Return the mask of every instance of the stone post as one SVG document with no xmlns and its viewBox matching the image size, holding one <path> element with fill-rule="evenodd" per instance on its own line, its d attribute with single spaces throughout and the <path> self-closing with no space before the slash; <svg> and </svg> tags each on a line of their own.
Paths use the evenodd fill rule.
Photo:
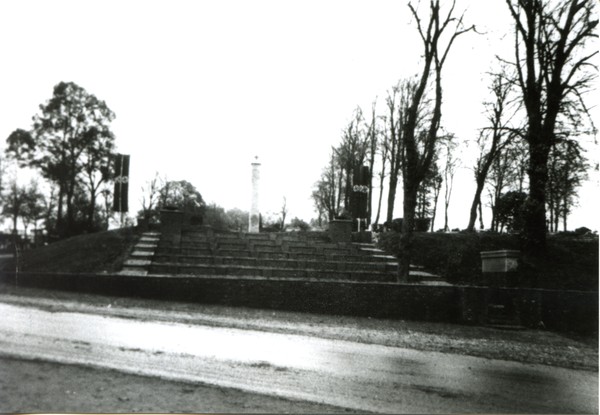
<svg viewBox="0 0 600 415">
<path fill-rule="evenodd" d="M 502 250 L 498 251 L 491 251 L 481 252 L 482 263 L 483 281 L 485 286 L 498 288 L 501 287 L 513 287 L 517 285 L 517 279 L 518 259 L 521 252 L 517 250 Z"/>
<path fill-rule="evenodd" d="M 516 250 L 500 250 L 498 251 L 491 251 L 481 252 L 483 279 L 483 284 L 488 287 L 488 302 L 487 313 L 485 320 L 490 325 L 494 327 L 520 327 L 520 321 L 519 314 L 512 291 L 506 288 L 515 288 L 518 284 L 518 259 L 521 251 Z"/>
<path fill-rule="evenodd" d="M 176 209 L 162 209 L 160 212 L 160 225 L 161 239 L 165 241 L 170 241 L 172 248 L 176 249 L 180 248 L 181 234 L 183 223 L 183 212 Z"/>
<path fill-rule="evenodd" d="M 348 243 L 352 242 L 352 220 L 330 220 L 329 223 L 329 235 L 334 243 L 343 242 Z"/>
<path fill-rule="evenodd" d="M 258 233 L 259 231 L 260 216 L 259 207 L 259 187 L 260 173 L 259 168 L 261 164 L 256 161 L 252 163 L 252 185 L 251 206 L 249 214 L 249 233 Z"/>
</svg>

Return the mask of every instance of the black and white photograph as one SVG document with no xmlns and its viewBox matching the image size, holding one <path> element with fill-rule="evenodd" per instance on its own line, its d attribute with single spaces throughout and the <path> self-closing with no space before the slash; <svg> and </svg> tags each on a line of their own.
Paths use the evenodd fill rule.
<svg viewBox="0 0 600 415">
<path fill-rule="evenodd" d="M 0 379 L 0 413 L 384 413 L 599 414 L 599 220 L 598 85 L 600 5 L 597 0 L 177 0 L 25 0 L 0 2 Z"/>
</svg>

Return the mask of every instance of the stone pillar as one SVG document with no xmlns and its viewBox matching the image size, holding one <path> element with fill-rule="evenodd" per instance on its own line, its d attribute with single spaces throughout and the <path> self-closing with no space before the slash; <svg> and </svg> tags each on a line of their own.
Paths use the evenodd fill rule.
<svg viewBox="0 0 600 415">
<path fill-rule="evenodd" d="M 162 209 L 160 212 L 160 220 L 161 224 L 160 229 L 162 235 L 180 235 L 181 233 L 183 221 L 183 212 L 176 209 Z"/>
<path fill-rule="evenodd" d="M 252 166 L 252 185 L 251 206 L 249 216 L 249 233 L 258 233 L 259 231 L 260 216 L 259 207 L 259 187 L 260 173 L 259 168 L 261 164 L 257 162 L 255 162 L 251 164 Z"/>
<path fill-rule="evenodd" d="M 513 287 L 517 285 L 518 271 L 518 259 L 521 252 L 517 250 L 502 250 L 498 251 L 493 251 L 481 252 L 482 264 L 482 269 L 484 281 L 483 282 L 485 286 L 496 288 L 503 287 Z"/>
<path fill-rule="evenodd" d="M 518 308 L 514 294 L 514 290 L 510 290 L 518 285 L 518 260 L 521 253 L 517 250 L 501 250 L 499 251 L 493 251 L 481 252 L 483 279 L 483 284 L 488 287 L 488 305 L 485 320 L 491 327 L 521 327 Z"/>
<path fill-rule="evenodd" d="M 336 243 L 340 242 L 344 242 L 348 243 L 352 242 L 352 220 L 330 220 L 329 223 L 329 235 L 332 241 Z"/>
</svg>

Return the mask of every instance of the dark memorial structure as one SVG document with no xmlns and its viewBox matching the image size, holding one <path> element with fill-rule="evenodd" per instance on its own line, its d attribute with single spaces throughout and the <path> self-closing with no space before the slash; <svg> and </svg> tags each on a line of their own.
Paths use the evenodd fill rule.
<svg viewBox="0 0 600 415">
<path fill-rule="evenodd" d="M 351 214 L 357 227 L 356 231 L 360 231 L 369 224 L 366 223 L 367 218 L 368 196 L 371 180 L 371 174 L 368 166 L 358 166 L 354 169 L 353 176 L 353 185 L 350 202 L 351 206 Z M 357 224 L 361 224 L 360 228 Z M 365 221 L 363 226 L 363 220 Z"/>
<path fill-rule="evenodd" d="M 113 210 L 116 212 L 128 212 L 128 189 L 129 173 L 130 155 L 117 154 L 114 165 L 115 171 L 113 205 Z"/>
</svg>

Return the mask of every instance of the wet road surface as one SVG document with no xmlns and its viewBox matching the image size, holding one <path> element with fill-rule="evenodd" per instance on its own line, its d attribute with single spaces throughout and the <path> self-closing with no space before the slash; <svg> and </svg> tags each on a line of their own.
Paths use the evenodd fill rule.
<svg viewBox="0 0 600 415">
<path fill-rule="evenodd" d="M 286 334 L 175 323 L 146 321 L 71 312 L 47 312 L 39 309 L 0 304 L 0 353 L 14 356 L 111 368 L 126 372 L 237 388 L 249 391 L 352 408 L 358 410 L 400 413 L 473 412 L 488 413 L 598 413 L 598 373 L 464 356 Z"/>
</svg>

